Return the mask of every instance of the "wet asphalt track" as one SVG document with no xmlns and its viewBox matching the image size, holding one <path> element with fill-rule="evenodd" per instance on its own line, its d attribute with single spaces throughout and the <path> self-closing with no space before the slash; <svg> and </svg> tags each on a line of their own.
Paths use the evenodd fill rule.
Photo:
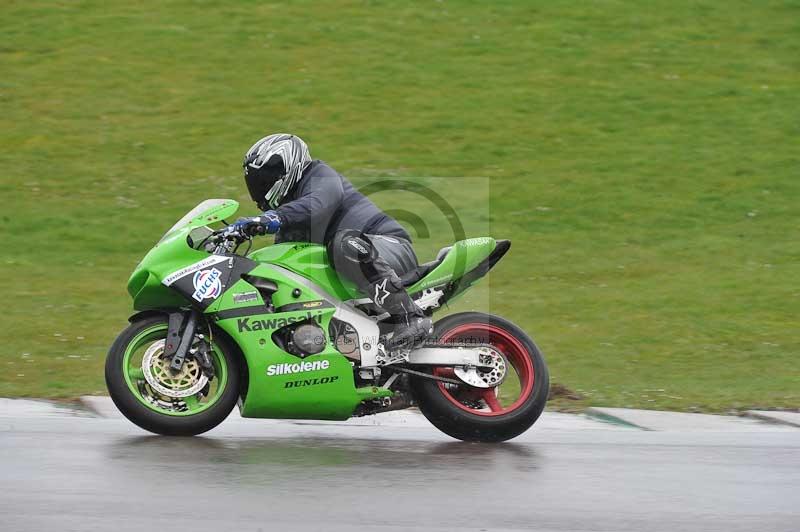
<svg viewBox="0 0 800 532">
<path fill-rule="evenodd" d="M 349 426 L 232 419 L 204 437 L 182 439 L 148 436 L 126 421 L 66 414 L 43 417 L 0 416 L 0 531 L 253 531 L 260 530 L 343 531 L 452 530 L 643 531 L 800 531 L 800 431 L 692 433 L 639 431 L 611 426 L 581 430 L 543 427 L 504 445 L 463 444 L 449 439 L 423 423 L 400 426 Z"/>
</svg>

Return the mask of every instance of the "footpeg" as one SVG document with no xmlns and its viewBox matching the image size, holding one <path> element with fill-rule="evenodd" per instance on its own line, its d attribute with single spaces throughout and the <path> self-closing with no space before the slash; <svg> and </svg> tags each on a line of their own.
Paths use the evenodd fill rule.
<svg viewBox="0 0 800 532">
<path fill-rule="evenodd" d="M 390 353 L 386 351 L 383 344 L 379 344 L 377 350 L 376 359 L 378 366 L 383 366 L 401 363 L 407 363 L 409 360 L 409 356 L 410 350 L 406 349 L 401 349 Z"/>
</svg>

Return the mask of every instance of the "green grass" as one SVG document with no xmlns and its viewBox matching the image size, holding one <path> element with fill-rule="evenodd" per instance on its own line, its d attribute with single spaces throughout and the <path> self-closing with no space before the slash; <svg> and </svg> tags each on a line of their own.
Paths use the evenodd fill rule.
<svg viewBox="0 0 800 532">
<path fill-rule="evenodd" d="M 749 407 L 800 407 L 800 284 L 800 1 L 508 1 L 494 4 L 445 0 L 441 2 L 134 2 L 4 2 L 0 10 L 0 176 L 4 308 L 0 324 L 0 396 L 66 397 L 103 391 L 102 357 L 131 310 L 124 284 L 132 268 L 163 231 L 194 204 L 207 197 L 246 197 L 239 170 L 242 154 L 260 135 L 285 129 L 305 137 L 316 155 L 363 185 L 378 177 L 461 176 L 489 179 L 452 180 L 443 188 L 473 234 L 512 238 L 514 247 L 482 286 L 456 308 L 487 307 L 526 328 L 546 353 L 553 380 L 583 395 L 582 404 L 721 411 Z M 420 198 L 376 196 L 384 207 L 436 214 Z M 434 220 L 432 237 L 419 242 L 423 260 L 450 237 Z"/>
</svg>

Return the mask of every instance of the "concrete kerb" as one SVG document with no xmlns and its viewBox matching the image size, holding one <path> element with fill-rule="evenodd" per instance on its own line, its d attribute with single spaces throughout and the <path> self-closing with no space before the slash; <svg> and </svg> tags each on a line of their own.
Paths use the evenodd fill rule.
<svg viewBox="0 0 800 532">
<path fill-rule="evenodd" d="M 800 428 L 800 412 L 782 411 L 764 411 L 748 410 L 743 415 L 743 416 L 761 420 L 770 423 L 795 427 Z"/>
<path fill-rule="evenodd" d="M 754 432 L 792 430 L 787 426 L 782 426 L 742 416 L 662 411 L 620 408 L 592 407 L 587 414 L 597 417 L 636 426 L 645 430 L 675 432 Z"/>
<path fill-rule="evenodd" d="M 620 417 L 604 411 L 599 408 L 589 407 L 583 412 L 586 416 L 603 422 L 625 427 L 648 431 L 652 430 L 652 429 L 635 424 Z"/>
</svg>

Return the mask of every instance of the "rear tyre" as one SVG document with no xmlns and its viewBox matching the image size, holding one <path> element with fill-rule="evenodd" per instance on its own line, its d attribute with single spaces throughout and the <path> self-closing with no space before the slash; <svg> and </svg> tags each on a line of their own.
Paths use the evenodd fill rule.
<svg viewBox="0 0 800 532">
<path fill-rule="evenodd" d="M 454 438 L 466 441 L 499 442 L 516 437 L 532 426 L 544 410 L 549 390 L 549 373 L 542 354 L 534 342 L 517 326 L 505 319 L 485 313 L 468 312 L 448 316 L 435 324 L 434 337 L 438 343 L 490 344 L 506 358 L 508 368 L 506 378 L 500 385 L 493 388 L 478 388 L 465 384 L 461 385 L 447 384 L 423 378 L 414 378 L 411 382 L 412 392 L 423 414 L 434 426 Z M 433 374 L 454 378 L 453 368 L 435 368 Z"/>
<path fill-rule="evenodd" d="M 187 358 L 182 372 L 176 376 L 165 371 L 169 361 L 159 357 L 168 328 L 167 316 L 152 316 L 133 323 L 120 334 L 111 347 L 106 359 L 105 376 L 108 391 L 114 403 L 125 417 L 143 429 L 162 435 L 185 436 L 197 435 L 215 427 L 227 417 L 235 405 L 239 395 L 240 371 L 238 360 L 226 339 L 220 336 L 214 336 L 210 355 L 215 374 L 213 379 L 208 379 L 194 360 Z"/>
</svg>

